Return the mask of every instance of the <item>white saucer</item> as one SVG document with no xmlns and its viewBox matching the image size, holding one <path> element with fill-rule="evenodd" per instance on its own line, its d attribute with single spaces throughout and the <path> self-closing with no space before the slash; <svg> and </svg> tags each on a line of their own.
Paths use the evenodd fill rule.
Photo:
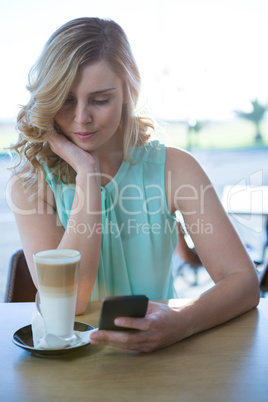
<svg viewBox="0 0 268 402">
<path fill-rule="evenodd" d="M 13 340 L 14 344 L 30 352 L 35 355 L 46 357 L 54 357 L 67 354 L 75 351 L 90 344 L 90 341 L 86 342 L 79 343 L 79 342 L 74 345 L 61 349 L 50 349 L 52 350 L 44 349 L 40 349 L 34 348 L 33 344 L 32 331 L 32 325 L 28 325 L 23 327 L 16 331 L 13 335 Z M 88 324 L 80 322 L 74 322 L 74 330 L 82 332 L 89 331 L 95 328 Z"/>
</svg>

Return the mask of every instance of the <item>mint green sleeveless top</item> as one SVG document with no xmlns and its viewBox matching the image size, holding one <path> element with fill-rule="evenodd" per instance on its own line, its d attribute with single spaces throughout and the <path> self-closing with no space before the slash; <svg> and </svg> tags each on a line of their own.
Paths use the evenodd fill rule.
<svg viewBox="0 0 268 402">
<path fill-rule="evenodd" d="M 152 300 L 161 300 L 177 297 L 173 284 L 172 269 L 172 256 L 178 240 L 175 217 L 170 215 L 167 205 L 165 187 L 165 146 L 157 141 L 153 141 L 145 146 L 134 148 L 132 155 L 133 165 L 123 161 L 118 171 L 112 180 L 105 186 L 101 188 L 102 204 L 102 227 L 86 228 L 86 225 L 74 226 L 72 230 L 83 231 L 85 236 L 90 236 L 92 229 L 102 230 L 102 240 L 99 267 L 97 276 L 90 300 L 100 300 L 106 296 L 140 294 L 145 294 Z M 66 185 L 45 166 L 46 180 L 54 194 L 58 216 L 64 228 L 66 228 L 73 200 L 76 185 Z"/>
</svg>

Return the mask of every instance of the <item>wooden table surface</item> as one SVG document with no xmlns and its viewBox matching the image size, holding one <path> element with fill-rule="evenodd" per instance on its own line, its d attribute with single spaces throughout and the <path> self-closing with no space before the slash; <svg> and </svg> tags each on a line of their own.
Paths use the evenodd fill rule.
<svg viewBox="0 0 268 402">
<path fill-rule="evenodd" d="M 116 348 L 90 345 L 74 353 L 58 358 L 44 358 L 35 356 L 13 344 L 12 339 L 13 333 L 21 327 L 30 324 L 34 303 L 20 303 L 0 304 L 0 382 L 0 401 L 28 401 L 143 401 L 222 402 L 256 402 L 268 402 L 268 299 L 262 299 L 258 308 L 220 326 L 193 336 L 174 345 L 150 354 L 143 354 L 121 350 Z M 98 325 L 100 303 L 94 302 L 89 304 L 86 314 L 77 318 L 77 320 L 89 323 L 94 327 Z M 174 305 L 187 302 L 184 298 L 170 301 Z"/>
</svg>

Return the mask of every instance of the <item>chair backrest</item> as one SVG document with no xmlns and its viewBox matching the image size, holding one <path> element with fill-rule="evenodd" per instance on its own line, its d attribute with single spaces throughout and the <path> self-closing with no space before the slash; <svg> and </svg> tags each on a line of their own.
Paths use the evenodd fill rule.
<svg viewBox="0 0 268 402">
<path fill-rule="evenodd" d="M 264 253 L 264 260 L 262 265 L 262 269 L 260 273 L 259 274 L 259 278 L 260 288 L 261 292 L 266 293 L 268 292 L 268 246 L 267 246 Z"/>
<path fill-rule="evenodd" d="M 30 274 L 24 254 L 23 250 L 20 250 L 11 256 L 8 276 L 5 297 L 4 302 L 31 302 L 35 300 L 35 296 L 37 291 Z"/>
<path fill-rule="evenodd" d="M 260 289 L 263 293 L 267 293 L 268 291 L 268 216 L 266 219 L 266 239 L 264 255 L 263 268 L 259 276 L 260 288 Z"/>
<path fill-rule="evenodd" d="M 262 292 L 267 293 L 268 291 L 268 264 L 262 273 L 262 276 L 260 282 L 260 288 Z"/>
</svg>

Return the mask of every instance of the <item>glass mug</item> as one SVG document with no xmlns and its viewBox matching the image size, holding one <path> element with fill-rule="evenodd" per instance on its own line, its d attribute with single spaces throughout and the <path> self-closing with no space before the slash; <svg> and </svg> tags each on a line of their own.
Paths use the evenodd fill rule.
<svg viewBox="0 0 268 402">
<path fill-rule="evenodd" d="M 38 291 L 36 295 L 36 302 L 37 308 L 44 321 L 45 333 L 54 335 L 69 340 L 75 338 L 74 331 L 74 326 L 76 303 L 78 279 L 81 254 L 77 250 L 63 249 L 58 249 L 54 250 L 47 250 L 39 252 L 33 255 L 37 275 L 38 287 Z"/>
</svg>

